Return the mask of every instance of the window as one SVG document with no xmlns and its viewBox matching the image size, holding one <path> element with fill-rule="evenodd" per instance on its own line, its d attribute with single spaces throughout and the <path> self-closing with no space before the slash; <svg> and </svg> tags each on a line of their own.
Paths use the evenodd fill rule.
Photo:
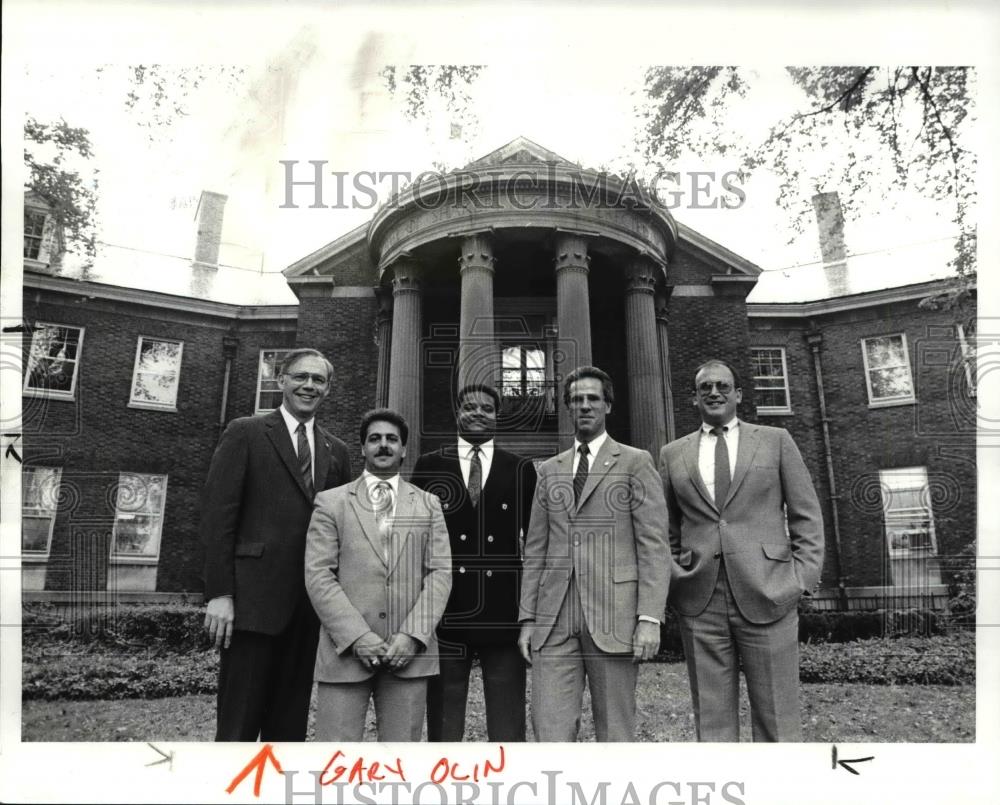
<svg viewBox="0 0 1000 805">
<path fill-rule="evenodd" d="M 158 559 L 162 528 L 167 479 L 167 475 L 153 475 L 120 473 L 115 498 L 116 511 L 111 544 L 111 560 L 121 562 L 155 563 Z"/>
<path fill-rule="evenodd" d="M 25 559 L 47 559 L 50 553 L 53 528 L 58 507 L 61 472 L 61 468 L 41 467 L 24 467 L 22 474 L 22 554 Z"/>
<path fill-rule="evenodd" d="M 24 383 L 24 393 L 28 396 L 44 396 L 51 399 L 74 399 L 80 353 L 84 330 L 81 328 L 37 322 L 31 330 L 31 341 Z"/>
<path fill-rule="evenodd" d="M 758 414 L 791 414 L 786 358 L 784 348 L 752 348 L 751 354 L 754 394 Z"/>
<path fill-rule="evenodd" d="M 545 351 L 537 345 L 502 345 L 502 382 L 501 393 L 503 400 L 503 409 L 507 411 L 533 404 L 543 406 L 546 413 L 555 413 L 554 384 L 545 380 Z"/>
<path fill-rule="evenodd" d="M 897 334 L 863 339 L 863 356 L 870 407 L 914 402 L 913 386 L 905 335 Z"/>
<path fill-rule="evenodd" d="M 911 467 L 880 471 L 880 477 L 883 500 L 884 526 L 892 584 L 897 587 L 922 590 L 941 584 L 940 561 L 938 557 L 930 491 L 926 467 Z"/>
<path fill-rule="evenodd" d="M 280 406 L 282 399 L 282 393 L 278 386 L 277 380 L 280 367 L 284 357 L 292 350 L 288 349 L 273 350 L 261 350 L 260 354 L 255 409 L 255 413 L 260 414 L 266 413 L 274 410 Z"/>
<path fill-rule="evenodd" d="M 183 342 L 140 337 L 138 343 L 132 385 L 130 405 L 134 407 L 168 410 L 176 410 L 176 404 L 183 347 Z"/>
<path fill-rule="evenodd" d="M 956 324 L 956 335 L 959 343 L 969 396 L 976 397 L 976 360 L 975 347 L 969 343 L 963 324 Z"/>
<path fill-rule="evenodd" d="M 46 222 L 49 216 L 45 212 L 26 209 L 24 213 L 24 240 L 23 257 L 28 259 L 39 260 L 41 252 Z"/>
</svg>

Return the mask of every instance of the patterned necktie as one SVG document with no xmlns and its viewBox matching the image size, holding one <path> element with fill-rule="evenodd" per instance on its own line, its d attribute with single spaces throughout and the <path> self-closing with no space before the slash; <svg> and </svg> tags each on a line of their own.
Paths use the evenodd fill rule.
<svg viewBox="0 0 1000 805">
<path fill-rule="evenodd" d="M 296 429 L 297 437 L 297 450 L 300 473 L 310 498 L 314 497 L 314 487 L 312 473 L 312 456 L 306 432 L 305 423 L 300 423 Z"/>
<path fill-rule="evenodd" d="M 716 436 L 715 453 L 715 467 L 714 471 L 715 497 L 716 505 L 720 512 L 723 508 L 729 491 L 731 480 L 729 454 L 725 435 L 729 428 L 717 426 L 710 431 Z"/>
<path fill-rule="evenodd" d="M 482 466 L 480 456 L 480 447 L 476 444 L 472 449 L 472 454 L 469 474 L 468 489 L 469 497 L 473 507 L 477 507 L 480 499 L 482 488 Z"/>
<path fill-rule="evenodd" d="M 588 461 L 589 450 L 588 445 L 584 443 L 578 449 L 580 457 L 576 473 L 573 480 L 574 496 L 574 501 L 577 506 L 589 473 L 589 459 Z"/>
<path fill-rule="evenodd" d="M 371 489 L 370 495 L 373 506 L 377 528 L 382 542 L 383 554 L 388 560 L 390 539 L 391 517 L 393 502 L 393 494 L 391 485 L 385 481 L 379 481 Z"/>
</svg>

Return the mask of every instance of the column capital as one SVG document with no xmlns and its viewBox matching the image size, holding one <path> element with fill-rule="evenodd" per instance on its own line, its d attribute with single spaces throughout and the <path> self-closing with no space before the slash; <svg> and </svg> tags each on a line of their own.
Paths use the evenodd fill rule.
<svg viewBox="0 0 1000 805">
<path fill-rule="evenodd" d="M 643 293 L 653 295 L 656 282 L 656 270 L 654 264 L 649 260 L 643 257 L 635 257 L 626 268 L 626 293 Z"/>
<path fill-rule="evenodd" d="M 659 286 L 655 291 L 654 297 L 656 317 L 661 320 L 666 321 L 668 317 L 668 309 L 669 303 L 673 290 L 673 285 Z"/>
<path fill-rule="evenodd" d="M 392 272 L 392 289 L 394 297 L 407 292 L 417 293 L 420 291 L 420 281 L 422 277 L 421 267 L 417 260 L 409 256 L 402 256 L 388 267 Z"/>
<path fill-rule="evenodd" d="M 573 270 L 588 273 L 590 260 L 587 240 L 582 236 L 571 234 L 560 234 L 557 239 L 556 244 L 554 262 L 556 273 L 565 270 Z"/>
<path fill-rule="evenodd" d="M 476 269 L 494 272 L 496 259 L 493 254 L 492 243 L 492 238 L 489 232 L 480 232 L 462 239 L 458 260 L 460 273 Z"/>
<path fill-rule="evenodd" d="M 393 292 L 391 288 L 387 286 L 382 285 L 374 287 L 374 291 L 376 298 L 378 307 L 377 312 L 377 316 L 380 320 L 385 317 L 391 317 L 393 306 Z"/>
</svg>

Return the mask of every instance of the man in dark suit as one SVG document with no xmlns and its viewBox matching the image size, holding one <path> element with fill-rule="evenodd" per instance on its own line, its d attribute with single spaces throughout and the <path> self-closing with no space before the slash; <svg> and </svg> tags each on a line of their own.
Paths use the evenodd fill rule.
<svg viewBox="0 0 1000 805">
<path fill-rule="evenodd" d="M 542 463 L 524 551 L 524 573 L 519 617 L 522 627 L 518 643 L 526 660 L 532 664 L 532 721 L 537 741 L 575 741 L 581 718 L 584 679 L 589 682 L 597 741 L 633 741 L 635 737 L 637 662 L 654 658 L 659 646 L 661 620 L 665 610 L 671 563 L 665 532 L 666 511 L 660 479 L 649 452 L 618 443 L 608 435 L 604 425 L 615 398 L 611 378 L 599 368 L 588 366 L 575 369 L 565 380 L 564 401 L 571 413 L 575 429 L 574 447 Z"/>
<path fill-rule="evenodd" d="M 265 416 L 238 418 L 228 425 L 213 456 L 202 499 L 201 536 L 206 548 L 205 593 L 207 604 L 205 629 L 221 652 L 217 708 L 217 741 L 303 741 L 305 737 L 319 624 L 305 591 L 303 574 L 306 532 L 312 512 L 314 493 L 343 484 L 350 480 L 350 462 L 345 444 L 315 423 L 315 411 L 330 392 L 333 368 L 322 354 L 313 349 L 297 349 L 286 355 L 277 380 L 283 396 L 281 408 Z"/>
<path fill-rule="evenodd" d="M 525 705 L 526 668 L 517 646 L 521 563 L 520 554 L 521 536 L 527 529 L 536 478 L 533 462 L 495 446 L 494 441 L 500 398 L 493 386 L 468 384 L 457 393 L 457 442 L 419 457 L 411 478 L 417 486 L 440 496 L 449 534 L 453 565 L 451 594 L 439 629 L 440 674 L 429 681 L 427 711 L 429 741 L 459 741 L 463 740 L 469 681 L 473 658 L 478 656 L 483 679 L 489 741 L 524 741 L 526 736 Z"/>
<path fill-rule="evenodd" d="M 316 738 L 328 742 L 362 741 L 369 700 L 374 700 L 379 741 L 419 741 L 423 725 L 427 680 L 438 672 L 438 654 L 434 631 L 443 613 L 451 585 L 451 562 L 447 531 L 438 498 L 401 479 L 399 472 L 409 432 L 404 418 L 392 409 L 376 409 L 364 415 L 359 429 L 365 470 L 357 481 L 319 494 L 306 538 L 305 585 L 322 624 L 315 668 L 317 688 Z"/>
<path fill-rule="evenodd" d="M 689 674 L 698 738 L 702 741 L 739 741 L 739 669 L 742 664 L 750 701 L 753 736 L 756 741 L 799 741 L 802 735 L 798 693 L 798 600 L 814 588 L 820 577 L 825 543 L 819 502 L 800 454 L 787 430 L 741 422 L 735 414 L 742 395 L 737 371 L 720 360 L 709 360 L 696 370 L 694 400 L 703 421 L 701 429 L 663 447 L 659 459 L 669 515 L 670 548 L 677 563 L 669 600 L 678 614 Z"/>
</svg>

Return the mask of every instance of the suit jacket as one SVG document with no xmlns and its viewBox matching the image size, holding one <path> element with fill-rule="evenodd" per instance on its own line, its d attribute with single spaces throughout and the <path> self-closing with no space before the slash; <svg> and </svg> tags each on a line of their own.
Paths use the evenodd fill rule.
<svg viewBox="0 0 1000 805">
<path fill-rule="evenodd" d="M 201 502 L 201 537 L 206 549 L 205 584 L 206 601 L 221 595 L 234 595 L 235 629 L 276 635 L 285 629 L 299 600 L 305 594 L 302 579 L 306 531 L 313 506 L 300 473 L 296 453 L 280 410 L 265 415 L 235 419 L 225 430 L 212 459 Z M 345 483 L 350 479 L 350 461 L 345 443 L 315 424 L 314 488 L 319 491 Z"/>
<path fill-rule="evenodd" d="M 720 564 L 716 556 L 721 552 L 734 598 L 745 619 L 758 624 L 772 623 L 794 607 L 802 594 L 811 591 L 819 581 L 823 561 L 824 541 L 822 517 L 810 475 L 790 434 L 784 429 L 740 422 L 737 459 L 727 499 L 721 514 L 703 483 L 698 467 L 700 430 L 666 445 L 660 452 L 660 468 L 669 513 L 671 552 L 679 567 L 671 585 L 670 603 L 683 615 L 696 616 L 705 609 L 715 587 Z"/>
<path fill-rule="evenodd" d="M 663 620 L 670 577 L 670 556 L 666 536 L 667 524 L 662 485 L 648 452 L 617 443 L 609 436 L 592 460 L 588 477 L 578 503 L 574 505 L 572 466 L 574 455 L 572 448 L 544 462 L 538 470 L 538 483 L 525 545 L 524 571 L 519 620 L 535 620 L 531 645 L 540 648 L 551 631 L 574 572 L 590 634 L 600 650 L 612 653 L 630 652 L 638 615 Z"/>
<path fill-rule="evenodd" d="M 377 672 L 366 670 L 350 649 L 356 640 L 371 630 L 385 640 L 400 631 L 417 639 L 425 649 L 396 675 L 407 679 L 437 674 L 439 666 L 435 630 L 443 612 L 451 586 L 451 561 L 447 531 L 438 498 L 400 479 L 391 530 L 389 554 L 386 560 L 364 477 L 351 483 L 319 494 L 306 539 L 305 582 L 308 593 L 322 624 L 314 674 L 316 681 L 334 683 L 363 681 Z"/>
<path fill-rule="evenodd" d="M 440 497 L 449 535 L 453 566 L 451 595 L 437 633 L 442 640 L 472 644 L 516 643 L 519 630 L 517 621 L 521 570 L 521 532 L 527 533 L 536 480 L 534 465 L 531 460 L 495 447 L 490 472 L 483 487 L 478 506 L 474 507 L 469 499 L 458 458 L 457 444 L 420 456 L 412 473 L 413 484 Z"/>
</svg>

